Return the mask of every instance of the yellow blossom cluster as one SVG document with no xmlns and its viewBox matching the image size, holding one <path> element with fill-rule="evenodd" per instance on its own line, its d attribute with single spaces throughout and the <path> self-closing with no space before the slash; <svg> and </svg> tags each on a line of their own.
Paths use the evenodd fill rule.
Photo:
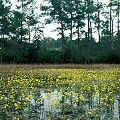
<svg viewBox="0 0 120 120">
<path fill-rule="evenodd" d="M 81 118 L 79 119 L 100 119 L 102 115 L 106 116 L 111 113 L 113 115 L 109 117 L 114 119 L 116 114 L 119 114 L 114 111 L 118 111 L 118 107 L 115 107 L 120 105 L 120 68 L 92 69 L 52 69 L 30 68 L 6 68 L 2 67 L 4 68 L 0 68 L 0 76 L 1 74 L 0 83 L 0 119 L 22 119 L 26 120 L 31 118 L 34 119 L 38 119 L 44 113 L 45 115 L 45 109 L 48 113 L 47 118 L 46 118 L 44 114 L 45 119 L 50 119 L 54 119 L 53 116 L 59 119 L 63 119 L 67 120 L 69 116 L 73 119 Z"/>
</svg>

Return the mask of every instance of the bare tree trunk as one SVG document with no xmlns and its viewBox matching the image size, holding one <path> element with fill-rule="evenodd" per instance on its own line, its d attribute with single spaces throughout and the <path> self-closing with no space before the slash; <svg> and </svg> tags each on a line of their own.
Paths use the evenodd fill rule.
<svg viewBox="0 0 120 120">
<path fill-rule="evenodd" d="M 90 62 L 90 14 L 88 9 L 88 65 Z M 90 0 L 88 0 L 88 7 L 89 9 L 90 1 Z"/>
<path fill-rule="evenodd" d="M 1 39 L 1 43 L 0 52 L 0 62 L 2 65 L 2 41 Z"/>
<path fill-rule="evenodd" d="M 112 1 L 110 0 L 110 33 L 109 46 L 109 51 L 113 50 L 112 49 L 112 6 L 111 8 Z"/>
<path fill-rule="evenodd" d="M 119 16 L 120 12 L 120 4 L 119 0 L 118 1 L 118 23 L 117 28 L 118 26 L 118 42 L 120 48 L 120 14 Z"/>
<path fill-rule="evenodd" d="M 78 27 L 77 34 L 78 38 L 77 36 L 78 42 L 78 50 L 80 50 L 80 33 L 79 20 L 79 16 L 78 19 Z"/>
<path fill-rule="evenodd" d="M 64 52 L 65 48 L 65 44 L 64 31 L 63 18 L 62 16 L 61 3 L 63 1 L 59 0 L 59 14 L 60 18 L 61 28 L 62 40 L 62 49 Z"/>
<path fill-rule="evenodd" d="M 22 46 L 23 38 L 23 31 L 22 33 L 23 25 L 23 12 L 24 14 L 23 5 L 23 0 L 21 4 L 22 6 L 21 10 L 22 9 L 21 15 L 20 28 L 20 35 L 19 33 L 20 38 L 18 38 L 18 63 L 21 63 L 22 61 L 22 52 L 23 44 Z"/>
<path fill-rule="evenodd" d="M 72 18 L 73 20 L 72 9 L 71 11 L 70 15 L 71 13 L 71 18 L 69 19 L 71 19 L 70 32 L 70 46 L 71 54 L 71 58 L 70 62 L 72 63 L 73 61 L 73 57 L 72 44 L 72 33 L 73 35 L 72 31 L 73 27 L 72 26 Z M 72 4 L 72 0 L 71 0 L 71 4 Z"/>
<path fill-rule="evenodd" d="M 65 41 L 64 34 L 63 21 L 61 19 L 61 27 L 62 39 L 62 49 L 64 52 L 65 48 Z"/>
<path fill-rule="evenodd" d="M 29 44 L 31 41 L 31 36 L 30 33 L 31 35 L 30 30 L 30 26 L 28 24 L 29 36 Z"/>
<path fill-rule="evenodd" d="M 79 28 L 80 24 L 80 19 L 78 11 L 77 14 L 77 38 L 78 50 L 80 50 L 80 26 Z M 76 7 L 75 5 L 76 9 L 77 12 L 79 9 L 78 4 L 79 6 L 78 0 L 75 0 Z"/>
<path fill-rule="evenodd" d="M 100 37 L 101 39 L 100 32 L 100 18 L 99 13 L 100 15 L 100 11 L 98 11 L 98 40 L 100 44 Z"/>
<path fill-rule="evenodd" d="M 113 21 L 112 19 L 112 32 L 111 41 L 112 39 L 111 44 L 111 49 L 113 49 L 113 39 L 114 35 L 112 34 L 114 34 Z"/>
<path fill-rule="evenodd" d="M 4 25 L 3 24 L 5 23 L 1 23 L 1 27 L 0 25 L 1 29 L 1 39 L 2 37 L 1 42 L 0 55 L 1 53 L 0 57 L 1 56 L 0 61 L 1 65 L 3 61 L 3 54 L 2 56 L 3 52 L 4 40 L 5 35 L 4 37 L 5 30 L 4 29 Z M 2 21 L 4 21 L 4 15 L 2 15 Z M 5 12 L 4 9 L 4 5 L 2 11 L 3 9 L 3 14 Z"/>
<path fill-rule="evenodd" d="M 20 33 L 20 38 L 21 36 L 20 41 L 22 44 L 23 35 L 22 31 L 23 27 L 23 12 L 24 14 L 23 5 L 23 0 L 22 3 L 22 11 L 21 15 L 22 13 L 21 18 L 21 26 L 20 30 L 21 28 Z"/>
<path fill-rule="evenodd" d="M 92 36 L 93 38 L 92 32 L 93 34 L 92 29 L 92 22 L 90 20 L 90 38 L 89 45 L 90 49 L 89 47 L 90 51 L 90 57 L 92 57 L 92 51 L 93 53 L 92 49 L 93 47 Z"/>
<path fill-rule="evenodd" d="M 98 36 L 99 48 L 99 54 L 101 50 L 100 47 L 100 37 L 101 39 L 100 32 L 100 13 L 98 0 L 97 1 L 98 13 L 98 27 L 97 28 L 98 32 Z"/>
</svg>

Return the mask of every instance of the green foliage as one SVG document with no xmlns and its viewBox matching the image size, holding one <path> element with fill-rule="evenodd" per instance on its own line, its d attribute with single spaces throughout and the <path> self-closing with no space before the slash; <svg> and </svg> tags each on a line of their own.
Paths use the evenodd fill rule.
<svg viewBox="0 0 120 120">
<path fill-rule="evenodd" d="M 120 64 L 120 55 L 118 51 L 116 51 L 112 50 L 114 51 L 104 53 L 99 55 L 94 58 L 95 63 L 103 63 L 116 64 Z"/>
<path fill-rule="evenodd" d="M 40 51 L 38 52 L 39 56 L 39 61 L 37 62 L 42 63 L 44 64 L 45 63 L 62 63 L 63 62 L 62 59 L 62 52 L 60 51 L 53 50 L 49 51 L 45 50 Z"/>
<path fill-rule="evenodd" d="M 117 26 L 117 31 L 110 29 L 110 23 L 112 27 L 112 21 L 110 21 L 110 13 L 103 9 L 107 6 L 99 2 L 97 3 L 93 0 L 52 0 L 44 0 L 50 4 L 43 5 L 40 6 L 41 12 L 40 14 L 36 14 L 35 10 L 36 10 L 36 0 L 18 0 L 17 5 L 15 10 L 11 10 L 11 5 L 9 1 L 5 1 L 1 0 L 0 3 L 0 58 L 1 62 L 6 63 L 82 63 L 80 64 L 89 63 L 120 63 L 120 56 L 119 52 L 120 46 L 119 33 L 118 35 L 119 29 L 119 24 Z M 56 40 L 52 38 L 44 38 L 44 25 L 42 25 L 40 21 L 40 17 L 47 17 L 44 22 L 46 24 L 57 23 L 61 25 L 56 29 L 61 36 L 62 37 Z M 116 7 L 114 12 L 116 13 L 114 17 L 118 19 L 118 24 L 119 22 L 119 1 L 112 1 L 108 7 Z M 101 33 L 98 43 L 93 36 L 93 30 L 94 28 L 97 32 Z M 89 20 L 90 26 L 88 30 L 85 30 L 86 24 L 85 20 L 88 20 L 88 13 L 89 15 Z M 106 19 L 104 20 L 100 19 L 101 15 Z M 70 31 L 69 34 L 65 34 L 67 30 Z M 93 27 L 93 23 L 95 25 L 93 29 Z M 115 20 L 111 18 L 113 21 Z M 73 39 L 75 35 L 75 39 Z M 89 33 L 89 38 L 88 36 Z"/>
</svg>

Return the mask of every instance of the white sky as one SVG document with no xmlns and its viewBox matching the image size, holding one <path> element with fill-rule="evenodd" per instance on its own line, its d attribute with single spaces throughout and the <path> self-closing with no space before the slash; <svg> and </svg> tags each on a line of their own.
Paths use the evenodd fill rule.
<svg viewBox="0 0 120 120">
<path fill-rule="evenodd" d="M 47 25 L 44 25 L 45 29 L 44 29 L 44 37 L 50 37 L 56 39 L 58 38 L 57 34 L 58 35 L 58 32 L 57 31 L 56 32 L 52 32 L 57 27 L 61 25 L 56 24 L 53 25 L 53 24 L 47 24 Z M 12 3 L 13 4 L 13 10 L 15 8 L 15 5 L 17 0 L 11 0 Z M 109 3 L 109 0 L 99 0 L 99 2 L 102 2 L 107 4 Z M 42 3 L 42 0 L 41 1 L 39 0 L 39 3 Z M 93 36 L 96 37 L 97 34 L 95 34 Z M 44 21 L 44 20 L 41 20 Z M 60 36 L 59 37 L 60 37 Z"/>
</svg>

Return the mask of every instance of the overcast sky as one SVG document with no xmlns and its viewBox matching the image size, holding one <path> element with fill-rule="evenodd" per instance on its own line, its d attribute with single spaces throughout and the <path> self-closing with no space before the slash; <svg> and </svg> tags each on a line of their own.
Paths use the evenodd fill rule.
<svg viewBox="0 0 120 120">
<path fill-rule="evenodd" d="M 61 25 L 55 24 L 48 24 L 43 27 L 45 27 L 44 32 L 44 36 L 46 37 L 50 37 L 56 39 L 58 38 L 57 34 L 59 33 L 57 32 L 51 32 L 57 27 Z M 18 0 L 11 0 L 11 1 L 13 5 L 12 9 L 16 8 L 15 7 L 16 1 Z M 108 4 L 109 2 L 109 0 L 99 0 L 99 2 L 102 2 Z M 41 2 L 42 4 L 42 0 L 38 0 L 40 5 Z M 94 34 L 94 38 L 95 36 L 97 34 Z M 43 21 L 44 21 L 44 20 L 43 19 Z M 87 28 L 87 27 L 86 26 L 86 28 Z M 60 37 L 60 36 L 59 35 L 59 37 Z"/>
</svg>

